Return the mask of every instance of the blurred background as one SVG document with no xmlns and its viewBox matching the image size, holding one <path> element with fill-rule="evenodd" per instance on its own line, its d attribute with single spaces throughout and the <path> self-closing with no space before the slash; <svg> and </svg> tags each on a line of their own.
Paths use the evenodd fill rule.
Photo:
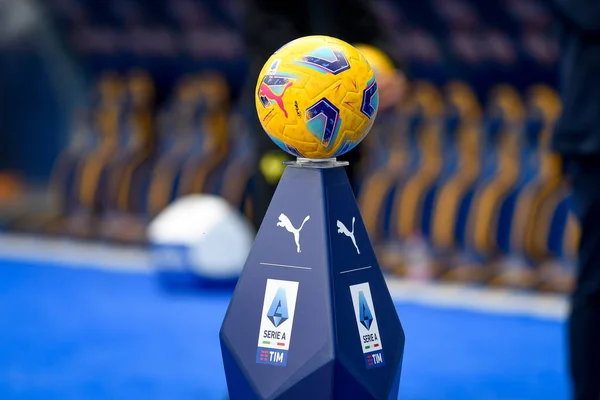
<svg viewBox="0 0 600 400">
<path fill-rule="evenodd" d="M 239 26 L 244 0 L 0 0 L 0 325 L 0 398 L 115 398 L 222 399 L 226 393 L 217 335 L 231 291 L 231 282 L 243 264 L 252 235 L 252 173 L 257 160 L 254 133 L 238 101 L 248 68 Z M 556 90 L 558 46 L 551 11 L 538 0 L 377 0 L 377 12 L 411 74 L 409 93 L 389 117 L 379 119 L 365 140 L 356 183 L 357 200 L 405 326 L 407 343 L 400 394 L 407 399 L 564 399 L 568 393 L 563 342 L 566 296 L 570 291 L 579 228 L 569 213 L 570 195 L 561 173 L 561 160 L 548 149 L 548 139 L 562 106 Z M 152 236 L 166 242 L 188 277 L 204 281 L 196 290 L 164 291 L 155 284 L 157 260 Z M 194 194 L 207 201 L 191 218 L 179 217 L 179 224 L 197 225 L 187 237 L 170 240 L 163 227 L 151 225 L 173 203 Z M 212 246 L 225 236 L 234 241 L 228 274 L 219 271 L 220 261 L 182 256 L 193 246 Z M 240 231 L 214 234 L 214 238 L 198 238 L 198 228 L 215 210 L 237 221 Z M 280 172 L 277 161 L 262 172 L 275 180 Z"/>
</svg>

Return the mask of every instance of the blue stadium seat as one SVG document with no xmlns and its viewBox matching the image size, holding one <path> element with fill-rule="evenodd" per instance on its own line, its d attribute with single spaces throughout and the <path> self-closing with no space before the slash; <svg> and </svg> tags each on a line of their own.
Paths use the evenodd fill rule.
<svg viewBox="0 0 600 400">
<path fill-rule="evenodd" d="M 112 158 L 104 168 L 103 174 L 105 179 L 101 181 L 98 190 L 100 209 L 102 219 L 98 234 L 103 238 L 114 240 L 138 241 L 143 240 L 143 228 L 134 217 L 142 214 L 146 208 L 147 193 L 150 181 L 150 173 L 155 160 L 156 136 L 154 119 L 155 107 L 155 87 L 152 79 L 147 72 L 140 70 L 134 70 L 127 75 L 127 89 L 125 102 L 122 112 L 122 117 L 119 135 L 119 144 Z"/>
<path fill-rule="evenodd" d="M 229 150 L 229 143 L 228 134 L 230 91 L 226 80 L 221 74 L 214 72 L 207 72 L 200 77 L 198 84 L 198 89 L 202 98 L 206 100 L 206 112 L 201 118 L 197 127 L 197 133 L 205 136 L 204 145 L 201 153 L 190 159 L 183 168 L 178 196 L 195 193 L 218 193 L 219 174 L 223 172 Z"/>
<path fill-rule="evenodd" d="M 196 77 L 185 76 L 180 80 L 171 98 L 160 114 L 159 133 L 157 160 L 153 170 L 148 193 L 148 202 L 147 213 L 151 217 L 156 215 L 177 197 L 184 166 L 193 158 L 202 153 L 206 136 L 198 132 L 197 125 L 206 113 L 207 103 L 198 87 L 199 83 Z"/>
<path fill-rule="evenodd" d="M 399 135 L 406 136 L 405 132 L 398 132 L 397 129 L 398 122 L 401 118 L 406 119 L 401 109 L 392 109 L 388 110 L 379 110 L 375 121 L 369 133 L 360 144 L 361 148 L 361 155 L 360 164 L 357 169 L 355 187 L 358 192 L 368 178 L 374 173 L 385 166 L 389 162 L 391 154 L 391 144 Z"/>
<path fill-rule="evenodd" d="M 528 114 L 524 129 L 525 147 L 532 148 L 529 159 L 528 172 L 531 176 L 516 198 L 513 214 L 504 221 L 509 236 L 502 237 L 499 244 L 505 258 L 492 282 L 494 284 L 531 288 L 538 285 L 540 278 L 535 266 L 553 257 L 552 253 L 557 251 L 554 236 L 562 236 L 568 212 L 566 200 L 568 194 L 561 173 L 560 158 L 549 151 L 548 144 L 552 130 L 560 112 L 560 101 L 554 90 L 539 84 L 529 89 L 526 96 Z"/>
<path fill-rule="evenodd" d="M 415 83 L 409 106 L 408 123 L 404 123 L 406 145 L 400 142 L 396 158 L 390 158 L 395 163 L 390 163 L 388 176 L 383 170 L 380 176 L 373 176 L 380 181 L 372 181 L 374 189 L 372 197 L 361 193 L 365 200 L 361 209 L 367 217 L 366 223 L 378 228 L 384 234 L 379 250 L 383 266 L 400 274 L 404 274 L 405 261 L 403 247 L 412 236 L 421 234 L 423 218 L 422 206 L 428 193 L 443 172 L 444 160 L 444 127 L 442 122 L 444 113 L 444 101 L 438 89 L 430 82 L 420 81 Z M 389 179 L 400 171 L 397 179 Z M 402 155 L 408 148 L 409 152 L 406 156 Z M 378 219 L 368 219 L 374 215 Z"/>
<path fill-rule="evenodd" d="M 416 164 L 417 150 L 415 139 L 415 133 L 419 128 L 421 119 L 421 109 L 419 104 L 409 99 L 405 104 L 398 105 L 397 109 L 383 115 L 383 119 L 376 121 L 364 144 L 365 152 L 362 171 L 363 177 L 359 178 L 358 201 L 366 227 L 369 232 L 372 241 L 376 243 L 386 239 L 389 235 L 389 219 L 391 204 L 395 191 L 399 190 L 407 179 Z"/>
<path fill-rule="evenodd" d="M 225 167 L 220 178 L 221 183 L 218 193 L 231 204 L 245 214 L 249 220 L 252 220 L 251 193 L 251 179 L 253 175 L 257 156 L 254 150 L 254 142 L 252 136 L 254 132 L 250 130 L 246 118 L 241 113 L 236 111 L 230 116 L 229 127 L 229 152 Z"/>
<path fill-rule="evenodd" d="M 507 85 L 500 85 L 492 92 L 486 113 L 492 122 L 486 132 L 488 148 L 484 150 L 483 171 L 482 177 L 475 190 L 468 214 L 464 255 L 444 276 L 445 279 L 476 281 L 486 280 L 491 271 L 487 264 L 500 252 L 498 239 L 506 229 L 505 225 L 511 218 L 517 194 L 530 177 L 526 167 L 529 154 L 522 138 L 522 129 L 525 116 L 525 109 L 519 94 L 514 88 Z"/>
<path fill-rule="evenodd" d="M 453 135 L 447 139 L 454 147 L 458 157 L 457 168 L 453 173 L 440 183 L 430 215 L 431 234 L 429 236 L 439 261 L 447 260 L 449 254 L 464 245 L 468 213 L 476 184 L 481 175 L 483 160 L 483 138 L 480 130 L 482 114 L 481 107 L 473 91 L 465 84 L 461 82 L 451 82 L 445 87 L 447 107 L 447 133 Z"/>
<path fill-rule="evenodd" d="M 23 232 L 31 232 L 49 234 L 56 234 L 61 232 L 64 221 L 69 215 L 81 207 L 79 192 L 82 183 L 79 177 L 80 167 L 85 160 L 99 145 L 99 137 L 94 120 L 94 104 L 91 100 L 87 105 L 83 106 L 75 112 L 70 134 L 70 141 L 68 145 L 59 155 L 55 161 L 51 173 L 49 183 L 49 189 L 53 202 L 53 209 L 47 212 L 35 213 L 19 216 L 8 223 L 11 229 Z M 95 93 L 91 98 L 97 98 L 99 93 Z M 93 88 L 99 91 L 99 87 Z"/>
<path fill-rule="evenodd" d="M 142 72 L 135 72 L 129 79 L 131 108 L 128 120 L 128 129 L 132 135 L 129 139 L 131 148 L 128 152 L 129 158 L 123 171 L 115 172 L 121 176 L 121 182 L 116 193 L 115 206 L 119 211 L 134 213 L 141 213 L 146 207 L 145 200 L 149 178 L 149 172 L 154 160 L 154 155 L 156 147 L 156 134 L 154 121 L 155 103 L 154 85 L 150 76 Z"/>
<path fill-rule="evenodd" d="M 62 153 L 59 156 L 55 163 L 50 180 L 50 189 L 57 200 L 58 210 L 57 217 L 64 217 L 78 208 L 80 204 L 78 196 L 81 182 L 77 180 L 77 172 L 79 167 L 88 155 L 96 149 L 99 143 L 97 131 L 95 131 L 92 113 L 94 112 L 89 109 L 83 109 L 76 114 L 75 119 L 75 124 L 72 131 L 72 139 L 68 148 Z"/>
<path fill-rule="evenodd" d="M 88 237 L 92 235 L 101 213 L 103 190 L 98 190 L 107 178 L 106 168 L 110 163 L 119 146 L 119 130 L 123 107 L 125 91 L 125 85 L 121 77 L 111 72 L 106 72 L 99 78 L 97 86 L 97 93 L 94 97 L 94 103 L 90 112 L 96 138 L 94 146 L 77 164 L 73 181 L 73 186 L 77 192 L 77 200 L 72 201 L 73 209 L 69 209 L 65 218 L 47 227 L 49 231 L 82 237 Z"/>
<path fill-rule="evenodd" d="M 422 233 L 423 227 L 423 219 L 422 206 L 433 186 L 442 175 L 447 172 L 443 169 L 453 162 L 445 153 L 445 147 L 443 117 L 445 108 L 443 98 L 437 88 L 429 83 L 423 82 L 417 84 L 415 88 L 414 99 L 417 109 L 421 114 L 421 120 L 416 132 L 416 137 L 418 152 L 418 165 L 401 189 L 396 191 L 393 202 L 393 206 L 390 216 L 390 231 L 392 237 L 403 240 L 413 235 Z"/>
<path fill-rule="evenodd" d="M 542 262 L 538 268 L 539 286 L 540 290 L 569 294 L 574 289 L 577 252 L 580 235 L 580 229 L 579 224 L 574 215 L 568 211 L 568 209 L 572 200 L 568 194 L 561 202 L 557 208 L 552 223 L 552 228 L 548 242 L 549 247 L 555 257 Z"/>
</svg>

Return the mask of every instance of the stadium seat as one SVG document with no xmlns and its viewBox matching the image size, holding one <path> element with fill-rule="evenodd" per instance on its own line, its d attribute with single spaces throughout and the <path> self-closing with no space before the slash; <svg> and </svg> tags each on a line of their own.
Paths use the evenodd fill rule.
<svg viewBox="0 0 600 400">
<path fill-rule="evenodd" d="M 255 169 L 257 155 L 254 150 L 254 144 L 252 136 L 252 132 L 249 128 L 245 116 L 236 111 L 230 116 L 229 129 L 229 146 L 230 150 L 228 155 L 226 164 L 220 179 L 221 183 L 219 193 L 224 198 L 232 205 L 244 213 L 249 220 L 252 220 L 250 199 L 251 179 Z"/>
<path fill-rule="evenodd" d="M 498 241 L 499 233 L 506 229 L 503 224 L 511 220 L 515 196 L 528 178 L 525 167 L 529 154 L 522 139 L 522 129 L 525 116 L 525 108 L 516 89 L 508 85 L 499 85 L 492 91 L 486 112 L 490 120 L 500 124 L 497 131 L 494 126 L 486 132 L 489 149 L 484 150 L 484 165 L 482 179 L 477 185 L 468 214 L 464 255 L 444 275 L 444 279 L 474 281 L 480 282 L 488 279 L 493 270 L 489 265 L 500 250 Z"/>
<path fill-rule="evenodd" d="M 230 93 L 228 85 L 223 75 L 215 72 L 208 72 L 201 76 L 198 86 L 201 97 L 206 100 L 206 111 L 199 122 L 197 133 L 205 136 L 202 153 L 191 159 L 184 167 L 178 192 L 179 196 L 196 193 L 217 193 L 219 174 L 223 169 L 229 149 L 228 130 Z"/>
<path fill-rule="evenodd" d="M 100 190 L 104 192 L 102 207 L 102 222 L 98 234 L 103 238 L 113 240 L 138 242 L 143 240 L 145 229 L 144 225 L 139 223 L 137 217 L 145 211 L 147 194 L 156 147 L 156 136 L 154 119 L 155 103 L 155 89 L 153 80 L 146 71 L 134 70 L 127 76 L 127 95 L 120 135 L 120 145 L 114 157 L 106 167 L 107 185 L 102 186 Z"/>
<path fill-rule="evenodd" d="M 552 130 L 560 112 L 560 100 L 553 90 L 545 86 L 534 86 L 526 92 L 528 115 L 524 130 L 527 143 L 536 150 L 530 157 L 530 165 L 534 170 L 534 175 L 519 194 L 516 201 L 514 214 L 510 218 L 511 223 L 507 242 L 509 254 L 500 265 L 500 272 L 492 279 L 493 284 L 526 288 L 536 287 L 540 279 L 536 265 L 552 257 L 553 237 L 557 235 L 561 237 L 567 220 L 568 210 L 566 206 L 567 192 L 561 173 L 560 159 L 549 151 L 548 144 Z"/>
<path fill-rule="evenodd" d="M 9 229 L 21 232 L 53 234 L 59 232 L 65 218 L 71 213 L 78 209 L 80 205 L 79 192 L 81 182 L 77 180 L 79 167 L 83 161 L 98 145 L 98 136 L 94 127 L 92 107 L 88 106 L 80 108 L 75 114 L 71 131 L 71 139 L 65 150 L 61 152 L 54 163 L 49 182 L 49 190 L 52 200 L 50 210 L 42 212 L 30 213 L 26 215 L 20 215 L 8 222 Z"/>
<path fill-rule="evenodd" d="M 454 146 L 459 161 L 455 172 L 441 183 L 432 208 L 430 221 L 431 229 L 430 240 L 436 254 L 437 264 L 443 264 L 455 250 L 463 245 L 468 213 L 476 184 L 481 175 L 483 140 L 480 130 L 482 114 L 481 107 L 474 92 L 465 84 L 461 82 L 451 82 L 445 87 L 447 107 L 447 124 L 456 126 L 449 126 L 447 130 L 448 135 L 454 133 L 453 137 L 447 138 Z M 438 269 L 444 269 L 444 265 L 438 265 Z"/>
<path fill-rule="evenodd" d="M 360 144 L 362 153 L 356 173 L 355 187 L 359 193 L 365 181 L 378 171 L 385 170 L 392 157 L 396 157 L 398 151 L 402 152 L 402 157 L 406 159 L 405 169 L 411 165 L 412 153 L 415 148 L 414 137 L 414 127 L 419 118 L 419 114 L 411 110 L 411 101 L 410 90 L 408 95 L 403 98 L 391 109 L 378 111 L 377 117 L 369 133 Z"/>
<path fill-rule="evenodd" d="M 406 180 L 414 162 L 416 147 L 413 139 L 416 131 L 419 127 L 421 118 L 420 106 L 412 99 L 403 104 L 399 104 L 396 109 L 389 113 L 383 115 L 383 119 L 376 121 L 372 130 L 366 138 L 363 147 L 364 154 L 359 171 L 358 202 L 366 227 L 369 232 L 372 241 L 376 243 L 387 238 L 389 231 L 390 202 L 393 196 L 393 192 L 403 185 Z"/>
<path fill-rule="evenodd" d="M 575 216 L 571 213 L 564 211 L 564 206 L 556 208 L 561 212 L 557 212 L 559 218 L 555 218 L 555 224 L 558 228 L 555 235 L 556 239 L 555 246 L 552 250 L 556 257 L 541 263 L 538 274 L 540 283 L 539 290 L 570 294 L 574 288 L 577 253 L 580 235 L 580 228 Z M 563 201 L 568 206 L 571 199 L 567 196 Z M 566 221 L 561 219 L 566 217 Z"/>
<path fill-rule="evenodd" d="M 407 238 L 414 234 L 420 234 L 422 230 L 422 205 L 429 190 L 442 173 L 444 164 L 444 129 L 443 122 L 444 104 L 442 96 L 436 87 L 428 83 L 422 83 L 415 87 L 415 102 L 422 115 L 422 121 L 416 133 L 419 155 L 418 167 L 400 191 L 396 192 L 391 218 L 393 231 L 398 238 L 403 239 Z"/>
<path fill-rule="evenodd" d="M 155 216 L 176 198 L 179 188 L 183 168 L 186 163 L 202 152 L 205 137 L 197 132 L 197 122 L 206 112 L 206 102 L 198 88 L 198 78 L 187 76 L 180 80 L 170 100 L 161 112 L 159 118 L 157 160 L 153 169 L 148 194 L 148 205 L 147 212 L 151 218 Z"/>
<path fill-rule="evenodd" d="M 98 145 L 98 139 L 91 120 L 91 111 L 85 109 L 79 111 L 75 117 L 75 123 L 72 132 L 72 139 L 69 145 L 65 151 L 61 153 L 55 163 L 50 180 L 50 187 L 56 198 L 58 209 L 58 216 L 63 217 L 76 209 L 79 204 L 78 190 L 81 183 L 76 181 L 78 167 L 81 163 Z"/>
<path fill-rule="evenodd" d="M 381 185 L 382 190 L 369 197 L 365 192 L 365 203 L 362 209 L 369 217 L 371 209 L 376 209 L 382 212 L 378 222 L 383 220 L 385 231 L 390 230 L 385 245 L 381 248 L 382 264 L 400 274 L 404 274 L 404 252 L 403 247 L 408 239 L 415 235 L 420 235 L 422 230 L 422 206 L 429 191 L 443 171 L 443 122 L 444 104 L 442 96 L 439 91 L 432 83 L 423 81 L 414 83 L 413 96 L 410 107 L 410 122 L 407 126 L 409 140 L 414 136 L 416 151 L 404 158 L 402 142 L 399 146 L 398 155 L 396 159 L 399 164 L 398 169 L 403 172 L 402 179 L 381 181 L 391 186 Z M 409 168 L 402 170 L 402 162 Z M 380 205 L 375 202 L 385 204 L 384 208 Z M 387 191 L 387 198 L 383 197 Z"/>
<path fill-rule="evenodd" d="M 131 132 L 131 148 L 128 153 L 128 160 L 123 171 L 116 172 L 122 178 L 116 193 L 115 204 L 117 209 L 123 212 L 139 213 L 145 209 L 145 195 L 147 191 L 149 172 L 151 166 L 156 145 L 156 134 L 154 121 L 155 101 L 155 90 L 151 77 L 144 72 L 134 72 L 130 78 L 129 86 L 131 106 L 130 114 L 128 118 L 128 128 Z"/>
<path fill-rule="evenodd" d="M 543 214 L 551 213 L 551 219 L 540 225 L 540 231 L 539 240 L 544 244 L 548 251 L 542 259 L 537 261 L 536 276 L 538 284 L 536 288 L 541 290 L 569 294 L 574 288 L 574 282 L 577 247 L 579 236 L 579 226 L 574 215 L 570 211 L 572 198 L 566 187 L 562 185 L 562 189 L 559 193 L 563 196 L 555 196 L 554 201 L 544 204 Z"/>
<path fill-rule="evenodd" d="M 77 162 L 73 185 L 77 193 L 77 200 L 72 202 L 75 206 L 73 210 L 68 209 L 65 218 L 46 226 L 46 231 L 82 237 L 90 237 L 96 228 L 102 209 L 102 198 L 104 191 L 100 188 L 107 183 L 107 167 L 113 159 L 119 148 L 119 132 L 123 109 L 125 92 L 125 85 L 122 78 L 113 72 L 105 72 L 98 80 L 97 99 L 91 111 L 91 118 L 97 139 L 93 148 Z"/>
<path fill-rule="evenodd" d="M 361 156 L 356 169 L 354 186 L 357 193 L 360 193 L 360 189 L 368 178 L 387 163 L 389 156 L 389 148 L 386 143 L 386 139 L 395 134 L 394 129 L 394 123 L 399 117 L 399 113 L 392 109 L 384 112 L 378 111 L 377 117 L 369 133 L 360 144 Z"/>
</svg>

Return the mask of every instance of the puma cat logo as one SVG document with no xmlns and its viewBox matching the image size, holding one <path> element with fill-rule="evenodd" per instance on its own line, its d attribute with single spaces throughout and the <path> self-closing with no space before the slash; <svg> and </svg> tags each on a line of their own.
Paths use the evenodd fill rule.
<svg viewBox="0 0 600 400">
<path fill-rule="evenodd" d="M 301 252 L 300 241 L 300 233 L 303 228 L 304 224 L 311 218 L 308 214 L 303 221 L 299 228 L 295 228 L 288 217 L 283 213 L 281 213 L 278 219 L 277 226 L 285 228 L 289 232 L 293 234 L 295 243 L 297 248 L 297 252 L 299 253 Z"/>
<path fill-rule="evenodd" d="M 347 228 L 339 219 L 337 222 L 338 232 L 339 234 L 343 234 L 351 239 L 355 247 L 358 254 L 360 254 L 360 251 L 357 245 L 354 235 L 354 231 L 355 217 L 353 217 L 352 220 L 352 229 L 350 232 Z"/>
</svg>

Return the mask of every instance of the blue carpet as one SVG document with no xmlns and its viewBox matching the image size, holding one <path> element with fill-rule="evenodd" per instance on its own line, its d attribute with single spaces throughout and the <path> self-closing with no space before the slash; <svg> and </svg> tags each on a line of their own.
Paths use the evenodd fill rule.
<svg viewBox="0 0 600 400">
<path fill-rule="evenodd" d="M 0 399 L 177 399 L 222 400 L 227 393 L 218 340 L 218 332 L 230 294 L 216 291 L 193 294 L 169 294 L 159 289 L 151 275 L 116 273 L 84 269 L 71 269 L 0 260 Z M 397 306 L 405 328 L 407 340 L 400 399 L 566 399 L 568 390 L 563 351 L 563 327 L 561 323 L 525 317 L 497 315 L 459 310 L 449 310 L 404 303 Z"/>
</svg>

